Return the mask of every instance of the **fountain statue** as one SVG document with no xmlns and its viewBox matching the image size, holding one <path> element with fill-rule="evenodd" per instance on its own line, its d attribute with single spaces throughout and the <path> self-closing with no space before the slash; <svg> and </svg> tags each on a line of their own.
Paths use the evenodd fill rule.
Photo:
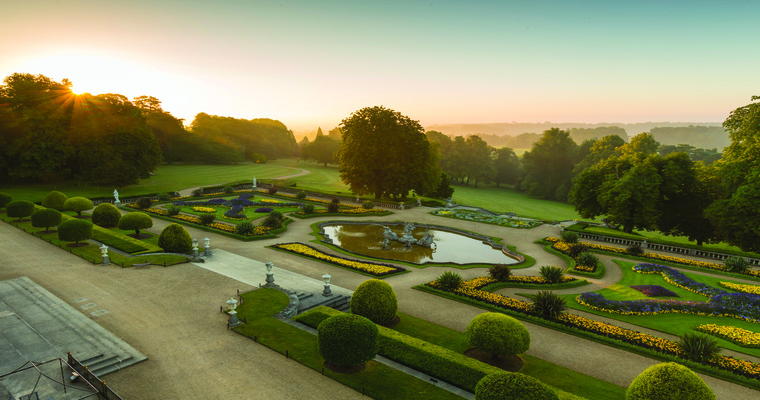
<svg viewBox="0 0 760 400">
<path fill-rule="evenodd" d="M 405 247 L 410 247 L 414 244 L 424 247 L 433 247 L 434 243 L 434 237 L 428 228 L 426 229 L 425 236 L 419 240 L 413 237 L 412 233 L 416 226 L 412 223 L 406 223 L 404 230 L 404 234 L 401 238 L 387 226 L 383 226 L 384 231 L 383 234 L 383 249 L 387 251 L 389 241 L 394 240 L 399 242 L 405 244 Z"/>
</svg>

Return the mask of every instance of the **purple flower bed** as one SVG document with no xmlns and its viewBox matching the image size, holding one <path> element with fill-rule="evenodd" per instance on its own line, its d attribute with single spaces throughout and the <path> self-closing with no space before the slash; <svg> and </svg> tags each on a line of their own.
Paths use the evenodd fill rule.
<svg viewBox="0 0 760 400">
<path fill-rule="evenodd" d="M 719 294 L 723 294 L 727 293 L 726 291 L 706 285 L 706 284 L 695 281 L 676 269 L 656 264 L 642 263 L 633 267 L 634 271 L 647 274 L 659 273 L 674 282 L 678 286 L 683 288 L 708 297 L 712 297 Z"/>
<path fill-rule="evenodd" d="M 630 287 L 642 293 L 648 297 L 679 297 L 677 294 L 661 286 L 657 285 L 635 285 Z"/>
<path fill-rule="evenodd" d="M 225 212 L 224 216 L 228 218 L 239 219 L 243 219 L 248 218 L 243 213 L 244 207 L 239 205 L 233 205 L 229 211 Z"/>
<path fill-rule="evenodd" d="M 227 201 L 224 199 L 219 198 L 215 198 L 207 201 L 208 204 L 219 205 L 221 205 Z"/>
<path fill-rule="evenodd" d="M 238 199 L 232 199 L 225 202 L 224 205 L 230 207 L 234 206 L 249 207 L 254 206 L 255 204 L 249 200 L 240 198 L 236 198 Z"/>
<path fill-rule="evenodd" d="M 246 200 L 254 197 L 254 194 L 250 193 L 244 193 L 239 196 L 240 199 L 246 199 Z"/>
<path fill-rule="evenodd" d="M 272 208 L 262 207 L 260 208 L 258 208 L 254 211 L 257 213 L 270 213 L 274 210 Z"/>
</svg>

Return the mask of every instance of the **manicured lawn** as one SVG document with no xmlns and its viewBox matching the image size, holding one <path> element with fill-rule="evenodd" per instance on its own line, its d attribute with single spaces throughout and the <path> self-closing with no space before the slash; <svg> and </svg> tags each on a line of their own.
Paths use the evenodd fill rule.
<svg viewBox="0 0 760 400">
<path fill-rule="evenodd" d="M 305 190 L 313 190 L 326 193 L 346 195 L 352 195 L 345 184 L 341 180 L 338 171 L 338 165 L 329 165 L 325 167 L 321 164 L 303 161 L 297 161 L 293 158 L 287 159 L 280 159 L 270 162 L 271 165 L 291 167 L 305 169 L 312 173 L 292 178 L 287 179 L 287 181 L 296 182 L 298 188 Z M 297 173 L 291 169 L 291 173 Z"/>
<path fill-rule="evenodd" d="M 575 300 L 578 295 L 563 295 L 569 307 L 629 323 L 675 335 L 680 335 L 702 324 L 712 324 L 733 326 L 760 333 L 760 324 L 750 322 L 731 317 L 718 317 L 693 315 L 678 313 L 666 313 L 654 315 L 625 315 L 594 310 L 580 304 Z M 695 301 L 706 302 L 708 298 L 669 284 L 660 274 L 639 274 L 630 269 L 639 263 L 617 260 L 613 260 L 623 269 L 623 278 L 615 285 L 596 292 L 611 300 L 631 300 L 648 299 L 645 295 L 640 292 L 630 288 L 631 285 L 659 285 L 679 295 L 679 297 L 670 299 L 681 301 Z M 721 347 L 760 357 L 760 349 L 743 347 L 722 339 L 717 339 Z M 690 278 L 714 287 L 719 288 L 718 281 L 734 282 L 726 278 L 719 278 L 684 272 Z"/>
</svg>

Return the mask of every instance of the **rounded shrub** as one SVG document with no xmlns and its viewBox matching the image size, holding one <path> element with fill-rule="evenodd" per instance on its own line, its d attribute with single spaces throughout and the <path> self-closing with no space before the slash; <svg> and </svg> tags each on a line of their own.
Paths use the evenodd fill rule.
<svg viewBox="0 0 760 400">
<path fill-rule="evenodd" d="M 157 195 L 157 199 L 161 201 L 165 201 L 170 200 L 171 196 L 172 197 L 170 193 L 164 192 L 162 193 L 158 193 Z"/>
<path fill-rule="evenodd" d="M 140 230 L 149 228 L 153 226 L 153 222 L 151 218 L 148 214 L 140 212 L 131 212 L 121 217 L 118 223 L 118 228 L 122 230 L 135 230 L 135 234 L 139 239 Z"/>
<path fill-rule="evenodd" d="M 136 203 L 139 208 L 144 210 L 145 209 L 150 208 L 152 203 L 151 199 L 148 197 L 140 197 L 137 201 Z"/>
<path fill-rule="evenodd" d="M 379 331 L 377 325 L 366 318 L 355 314 L 339 314 L 326 319 L 320 323 L 317 329 L 318 333 L 318 342 L 320 355 L 324 358 L 326 362 L 347 366 L 351 366 L 364 363 L 375 358 L 379 348 Z"/>
<path fill-rule="evenodd" d="M 561 297 L 552 291 L 539 291 L 533 299 L 532 310 L 534 314 L 546 319 L 552 319 L 557 317 L 567 309 L 566 301 Z"/>
<path fill-rule="evenodd" d="M 4 208 L 6 205 L 12 201 L 12 196 L 8 194 L 4 193 L 0 193 L 0 209 Z"/>
<path fill-rule="evenodd" d="M 59 240 L 69 242 L 74 242 L 78 245 L 80 241 L 88 240 L 92 237 L 93 225 L 90 221 L 77 219 L 71 219 L 58 224 L 58 236 Z"/>
<path fill-rule="evenodd" d="M 60 211 L 65 211 L 64 204 L 68 198 L 68 196 L 61 192 L 57 191 L 51 191 L 43 200 L 41 204 L 43 207 L 50 208 Z"/>
<path fill-rule="evenodd" d="M 363 316 L 375 323 L 382 325 L 388 324 L 395 318 L 398 310 L 398 302 L 394 290 L 387 282 L 377 279 L 371 279 L 365 281 L 356 288 L 351 298 L 351 312 L 355 314 Z"/>
<path fill-rule="evenodd" d="M 689 368 L 674 362 L 652 365 L 636 377 L 629 386 L 626 393 L 626 400 L 713 400 L 717 398 L 707 384 Z"/>
<path fill-rule="evenodd" d="M 475 400 L 501 400 L 505 399 L 516 400 L 559 400 L 558 396 L 538 379 L 520 373 L 499 372 L 487 375 L 480 380 L 476 386 L 475 391 Z"/>
<path fill-rule="evenodd" d="M 18 218 L 18 221 L 20 221 L 24 218 L 30 216 L 34 212 L 35 206 L 31 201 L 23 200 L 15 200 L 17 201 L 12 201 L 6 204 L 6 212 L 9 217 Z"/>
<path fill-rule="evenodd" d="M 639 243 L 633 243 L 627 247 L 626 252 L 631 255 L 638 256 L 645 252 Z"/>
<path fill-rule="evenodd" d="M 447 271 L 439 276 L 436 281 L 441 289 L 451 291 L 455 290 L 460 287 L 463 281 L 461 275 L 455 272 Z"/>
<path fill-rule="evenodd" d="M 295 196 L 296 198 L 300 200 L 306 198 L 307 196 L 306 192 L 304 191 L 299 191 Z"/>
<path fill-rule="evenodd" d="M 576 232 L 572 231 L 566 231 L 562 232 L 561 237 L 562 241 L 566 243 L 577 243 L 579 239 L 579 235 Z"/>
<path fill-rule="evenodd" d="M 274 186 L 272 186 L 268 188 L 267 191 L 269 194 L 276 194 L 278 190 L 278 188 Z"/>
<path fill-rule="evenodd" d="M 550 283 L 558 283 L 562 281 L 563 277 L 563 268 L 556 266 L 542 266 L 539 270 L 540 276 Z"/>
<path fill-rule="evenodd" d="M 199 188 L 198 189 L 194 189 L 191 193 L 191 196 L 194 197 L 199 197 L 203 196 L 203 190 Z"/>
<path fill-rule="evenodd" d="M 162 248 L 165 252 L 174 253 L 188 253 L 192 248 L 192 238 L 186 228 L 181 225 L 176 223 L 173 223 L 166 226 L 160 233 L 158 241 L 158 246 Z"/>
<path fill-rule="evenodd" d="M 74 197 L 66 199 L 63 205 L 63 209 L 69 211 L 73 211 L 77 213 L 78 217 L 82 217 L 81 216 L 82 211 L 93 209 L 94 205 L 92 201 L 84 197 Z"/>
<path fill-rule="evenodd" d="M 489 272 L 490 276 L 500 282 L 504 282 L 509 281 L 511 274 L 511 270 L 508 265 L 504 264 L 496 264 L 489 268 Z"/>
<path fill-rule="evenodd" d="M 315 206 L 312 204 L 304 204 L 302 208 L 304 214 L 307 215 L 312 214 L 314 211 Z"/>
<path fill-rule="evenodd" d="M 117 207 L 110 203 L 102 203 L 95 207 L 92 213 L 91 220 L 94 224 L 103 227 L 112 227 L 117 226 L 120 219 L 122 215 L 120 211 Z"/>
<path fill-rule="evenodd" d="M 271 229 L 277 229 L 281 227 L 283 222 L 284 222 L 284 218 L 282 214 L 278 211 L 273 211 L 265 218 L 261 225 Z"/>
<path fill-rule="evenodd" d="M 45 233 L 49 233 L 49 228 L 57 226 L 61 223 L 62 219 L 62 215 L 60 211 L 50 208 L 46 208 L 35 211 L 31 214 L 31 218 L 32 226 L 40 228 L 45 228 Z"/>
<path fill-rule="evenodd" d="M 222 189 L 225 194 L 230 194 L 234 192 L 234 188 L 232 186 L 226 185 L 228 186 L 224 186 L 223 189 Z"/>
<path fill-rule="evenodd" d="M 516 319 L 501 313 L 489 312 L 478 315 L 472 319 L 465 331 L 465 338 L 470 345 L 481 351 L 492 354 L 494 359 L 497 359 L 499 355 L 514 355 L 523 353 L 529 349 L 530 345 L 530 335 L 526 327 Z"/>
<path fill-rule="evenodd" d="M 365 209 L 370 209 L 374 208 L 375 205 L 373 201 L 369 200 L 365 200 L 367 201 L 362 202 L 362 207 Z"/>
</svg>

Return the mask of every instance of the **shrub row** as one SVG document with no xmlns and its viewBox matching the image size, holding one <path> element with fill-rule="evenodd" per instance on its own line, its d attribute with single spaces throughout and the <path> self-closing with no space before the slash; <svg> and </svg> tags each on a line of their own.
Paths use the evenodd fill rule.
<svg viewBox="0 0 760 400">
<path fill-rule="evenodd" d="M 379 326 L 380 336 L 380 348 L 378 354 L 413 368 L 417 370 L 466 390 L 474 392 L 478 382 L 486 375 L 503 371 L 499 368 L 491 366 L 461 354 L 413 337 L 406 335 L 385 327 Z M 294 317 L 294 320 L 315 328 L 324 320 L 342 312 L 326 307 L 319 307 Z"/>
</svg>

